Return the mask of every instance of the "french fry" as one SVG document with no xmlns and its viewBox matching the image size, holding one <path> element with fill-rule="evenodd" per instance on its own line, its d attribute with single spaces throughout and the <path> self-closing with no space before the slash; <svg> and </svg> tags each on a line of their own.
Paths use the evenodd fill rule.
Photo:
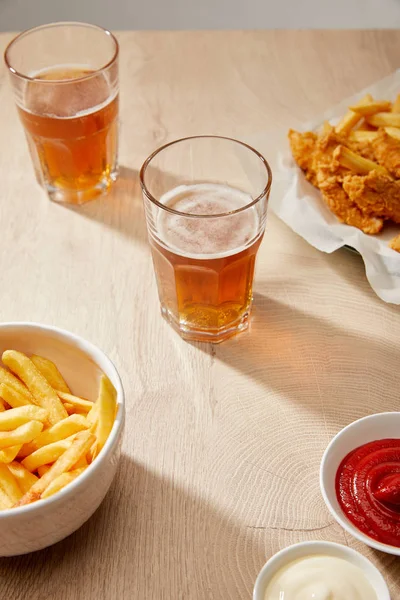
<svg viewBox="0 0 400 600">
<path fill-rule="evenodd" d="M 333 156 L 341 165 L 360 175 L 368 174 L 371 170 L 376 170 L 383 173 L 388 174 L 385 168 L 370 160 L 364 158 L 343 146 L 339 145 L 334 151 Z"/>
<path fill-rule="evenodd" d="M 72 469 L 76 469 L 84 467 L 87 467 L 89 463 L 88 462 L 86 456 L 82 456 L 73 466 Z"/>
<path fill-rule="evenodd" d="M 354 105 L 349 107 L 350 110 L 364 117 L 368 117 L 380 112 L 390 111 L 392 106 L 391 102 L 387 101 L 373 101 L 368 103 L 359 105 Z"/>
<path fill-rule="evenodd" d="M 12 462 L 16 458 L 18 454 L 21 449 L 22 445 L 17 445 L 1 450 L 0 451 L 0 463 L 4 463 L 7 464 Z"/>
<path fill-rule="evenodd" d="M 31 454 L 40 448 L 45 446 L 65 439 L 83 430 L 88 429 L 89 425 L 85 417 L 78 415 L 71 415 L 40 433 L 34 440 L 27 444 L 23 445 L 19 453 L 18 457 L 25 457 Z"/>
<path fill-rule="evenodd" d="M 67 417 L 67 413 L 59 398 L 54 390 L 28 357 L 22 353 L 12 350 L 8 350 L 3 353 L 2 358 L 4 364 L 20 378 L 25 384 L 35 399 L 37 404 L 46 409 L 49 414 L 48 418 L 50 423 L 54 424 Z"/>
<path fill-rule="evenodd" d="M 4 384 L 0 384 L 0 395 L 5 402 L 13 408 L 17 408 L 23 406 L 28 406 L 37 405 L 33 401 L 33 396 L 32 398 L 32 402 L 29 401 L 21 394 L 14 388 L 8 385 L 3 383 Z"/>
<path fill-rule="evenodd" d="M 20 397 L 19 404 L 14 404 L 11 406 L 21 406 L 25 404 L 36 404 L 32 395 L 22 382 L 18 379 L 11 373 L 4 368 L 0 367 L 0 384 L 3 384 L 14 390 L 15 394 L 15 398 Z M 0 395 L 10 404 L 6 397 L 5 399 L 1 391 L 4 389 L 1 386 Z M 24 403 L 23 398 L 25 401 Z"/>
<path fill-rule="evenodd" d="M 91 426 L 95 424 L 97 422 L 98 410 L 98 404 L 96 403 L 94 403 L 91 410 L 89 412 L 86 417 L 88 422 Z M 93 432 L 95 431 L 94 429 Z"/>
<path fill-rule="evenodd" d="M 400 113 L 400 93 L 399 93 L 394 103 L 393 102 L 392 111 L 394 113 Z"/>
<path fill-rule="evenodd" d="M 368 123 L 376 127 L 395 127 L 400 128 L 400 113 L 388 112 L 381 112 L 377 113 L 366 119 Z"/>
<path fill-rule="evenodd" d="M 95 440 L 95 436 L 88 431 L 82 431 L 77 434 L 72 444 L 56 461 L 52 466 L 32 487 L 19 501 L 16 506 L 21 506 L 39 499 L 43 493 L 54 479 L 63 473 L 69 471 L 72 467 L 81 457 L 87 453 Z"/>
<path fill-rule="evenodd" d="M 6 409 L 5 405 L 5 401 L 1 398 L 0 399 L 0 412 L 4 412 Z"/>
<path fill-rule="evenodd" d="M 0 432 L 0 449 L 10 448 L 10 447 L 27 443 L 31 441 L 42 431 L 43 427 L 43 423 L 36 421 L 31 421 L 28 423 L 26 423 L 16 428 L 15 430 L 7 432 Z"/>
<path fill-rule="evenodd" d="M 64 452 L 70 448 L 75 437 L 74 435 L 68 438 L 55 442 L 49 444 L 40 448 L 22 460 L 21 464 L 29 471 L 32 472 L 36 471 L 40 466 L 54 463 Z"/>
<path fill-rule="evenodd" d="M 4 412 L 0 413 L 0 431 L 10 431 L 15 429 L 20 426 L 33 420 L 40 421 L 45 423 L 49 414 L 46 410 L 34 405 L 27 405 L 16 408 L 13 408 Z"/>
<path fill-rule="evenodd" d="M 377 128 L 371 125 L 364 120 L 365 121 L 360 122 L 360 123 L 356 129 L 356 131 L 371 131 L 376 132 L 377 130 Z"/>
<path fill-rule="evenodd" d="M 12 508 L 13 504 L 13 503 L 4 491 L 3 491 L 0 486 L 0 510 L 3 510 L 7 509 Z"/>
<path fill-rule="evenodd" d="M 69 410 L 73 411 L 77 410 L 88 413 L 92 408 L 94 403 L 85 399 L 57 390 L 56 390 L 58 395 L 60 399 L 68 405 Z"/>
<path fill-rule="evenodd" d="M 37 470 L 39 477 L 43 477 L 43 475 L 49 471 L 51 467 L 51 465 L 43 465 L 39 467 L 38 468 Z"/>
<path fill-rule="evenodd" d="M 397 140 L 400 140 L 400 130 L 399 128 L 391 127 L 385 127 L 384 129 L 387 134 Z"/>
<path fill-rule="evenodd" d="M 42 494 L 41 498 L 47 498 L 59 491 L 75 479 L 85 470 L 85 466 L 81 468 L 75 469 L 64 473 L 60 475 L 53 480 Z"/>
<path fill-rule="evenodd" d="M 345 135 L 349 133 L 362 118 L 362 115 L 358 114 L 351 110 L 349 110 L 335 128 L 336 133 Z M 357 106 L 370 103 L 373 101 L 372 95 L 368 94 L 357 103 Z"/>
<path fill-rule="evenodd" d="M 46 379 L 52 388 L 56 390 L 67 393 L 72 393 L 57 367 L 52 361 L 48 359 L 38 355 L 31 355 L 31 360 L 36 367 Z"/>
<path fill-rule="evenodd" d="M 334 129 L 332 125 L 328 122 L 330 121 L 324 121 L 323 126 L 323 133 L 326 134 L 330 133 Z"/>
<path fill-rule="evenodd" d="M 13 505 L 21 499 L 23 495 L 14 476 L 5 464 L 0 464 L 0 487 L 3 491 L 9 498 Z"/>
<path fill-rule="evenodd" d="M 348 137 L 350 141 L 359 142 L 368 141 L 372 141 L 378 136 L 378 132 L 376 131 L 360 130 L 356 130 L 350 132 Z"/>
<path fill-rule="evenodd" d="M 104 375 L 102 375 L 100 382 L 99 396 L 96 402 L 98 409 L 96 429 L 95 432 L 97 440 L 97 451 L 100 452 L 104 445 L 112 429 L 115 417 L 116 403 L 116 391 L 110 380 Z"/>
<path fill-rule="evenodd" d="M 19 462 L 16 461 L 9 463 L 8 468 L 15 478 L 21 491 L 23 494 L 27 493 L 32 486 L 39 478 L 32 473 L 31 473 L 26 469 Z"/>
</svg>

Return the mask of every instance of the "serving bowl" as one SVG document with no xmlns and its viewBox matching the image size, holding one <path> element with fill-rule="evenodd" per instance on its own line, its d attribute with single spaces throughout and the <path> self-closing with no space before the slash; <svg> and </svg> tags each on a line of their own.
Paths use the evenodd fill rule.
<svg viewBox="0 0 400 600">
<path fill-rule="evenodd" d="M 0 355 L 7 349 L 19 350 L 27 354 L 37 354 L 45 356 L 55 362 L 74 393 L 92 400 L 97 398 L 99 382 L 102 372 L 110 379 L 117 392 L 117 411 L 114 424 L 106 443 L 94 461 L 78 478 L 54 495 L 30 504 L 0 512 L 0 557 L 23 554 L 42 549 L 63 539 L 79 528 L 98 508 L 110 486 L 116 471 L 120 454 L 125 414 L 124 393 L 121 381 L 117 371 L 110 359 L 95 345 L 72 333 L 55 327 L 33 323 L 0 323 Z"/>
<path fill-rule="evenodd" d="M 266 588 L 271 581 L 273 577 L 281 568 L 290 563 L 299 559 L 315 555 L 326 555 L 346 560 L 361 569 L 372 586 L 376 594 L 378 600 L 390 600 L 390 596 L 388 588 L 379 570 L 365 557 L 353 549 L 336 543 L 324 541 L 309 541 L 299 543 L 288 547 L 280 551 L 269 560 L 267 562 L 261 570 L 256 580 L 253 593 L 253 600 L 264 600 Z"/>
<path fill-rule="evenodd" d="M 379 542 L 360 531 L 347 517 L 341 507 L 337 498 L 335 484 L 337 471 L 342 461 L 350 451 L 369 442 L 387 438 L 400 438 L 400 412 L 389 412 L 375 414 L 362 418 L 350 424 L 343 429 L 331 440 L 324 453 L 320 468 L 320 489 L 328 510 L 341 526 L 354 537 L 372 548 L 400 557 L 400 548 Z"/>
</svg>

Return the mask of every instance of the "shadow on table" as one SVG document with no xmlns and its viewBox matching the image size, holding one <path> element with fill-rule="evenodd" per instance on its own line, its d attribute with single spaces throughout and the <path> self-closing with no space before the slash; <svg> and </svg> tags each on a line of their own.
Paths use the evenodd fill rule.
<svg viewBox="0 0 400 600">
<path fill-rule="evenodd" d="M 105 500 L 93 517 L 78 531 L 63 541 L 47 549 L 20 557 L 0 559 L 0 598 L 16 600 L 82 600 L 153 600 L 157 599 L 174 600 L 249 599 L 257 572 L 265 561 L 265 555 L 261 546 L 262 536 L 268 534 L 245 526 L 241 527 L 232 519 L 228 520 L 205 500 L 196 497 L 177 484 L 149 470 L 123 455 L 117 478 Z"/>
<path fill-rule="evenodd" d="M 333 424 L 337 429 L 341 414 L 350 415 L 349 420 L 380 410 L 396 410 L 396 399 L 382 397 L 382 387 L 376 382 L 386 378 L 395 378 L 395 390 L 400 386 L 400 374 L 398 367 L 400 360 L 400 348 L 367 336 L 360 336 L 338 327 L 326 320 L 267 296 L 275 284 L 271 281 L 258 283 L 258 290 L 265 288 L 265 294 L 259 292 L 254 294 L 254 305 L 250 331 L 240 335 L 211 349 L 216 358 L 260 385 L 315 413 L 323 413 L 327 424 Z M 210 354 L 210 345 L 198 344 L 199 349 Z"/>
<path fill-rule="evenodd" d="M 138 171 L 121 165 L 119 175 L 108 194 L 101 196 L 81 206 L 74 206 L 63 203 L 62 207 L 71 210 L 85 218 L 103 223 L 108 228 L 116 230 L 123 235 L 143 243 L 147 243 L 147 233 L 142 194 Z M 177 180 L 173 175 L 161 171 L 154 167 L 148 167 L 148 173 L 154 183 L 155 189 L 171 189 L 177 185 Z"/>
<path fill-rule="evenodd" d="M 73 211 L 81 216 L 81 217 L 103 223 L 106 227 L 117 231 L 121 234 L 139 241 L 143 243 L 147 243 L 147 236 L 143 205 L 138 171 L 131 169 L 127 167 L 121 166 L 118 179 L 113 185 L 109 193 L 101 196 L 81 206 L 74 206 L 65 204 L 61 207 Z"/>
<path fill-rule="evenodd" d="M 373 557 L 373 561 L 377 567 L 384 575 L 387 584 L 388 584 L 391 594 L 391 598 L 394 600 L 398 597 L 394 592 L 399 589 L 398 587 L 400 580 L 400 561 L 398 557 L 384 553 L 374 549 L 371 550 Z"/>
</svg>

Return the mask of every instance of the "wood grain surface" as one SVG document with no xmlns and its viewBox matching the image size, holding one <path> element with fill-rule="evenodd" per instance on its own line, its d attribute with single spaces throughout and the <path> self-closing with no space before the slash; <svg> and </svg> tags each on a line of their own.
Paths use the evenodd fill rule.
<svg viewBox="0 0 400 600">
<path fill-rule="evenodd" d="M 319 492 L 318 473 L 321 456 L 330 438 L 347 423 L 374 412 L 400 410 L 400 309 L 380 302 L 368 285 L 360 258 L 343 250 L 329 256 L 316 251 L 271 215 L 258 260 L 251 331 L 217 347 L 183 342 L 161 319 L 145 226 L 137 171 L 146 155 L 161 143 L 187 134 L 214 133 L 245 139 L 264 131 L 266 142 L 263 150 L 271 163 L 288 130 L 397 68 L 400 54 L 400 32 L 298 32 L 242 32 L 126 32 L 119 35 L 121 46 L 121 176 L 110 195 L 76 210 L 50 203 L 36 183 L 4 68 L 0 72 L 0 244 L 0 321 L 31 320 L 67 327 L 101 346 L 115 362 L 124 382 L 127 399 L 127 425 L 119 474 L 100 509 L 77 533 L 53 547 L 32 555 L 0 560 L 0 598 L 6 600 L 250 600 L 254 581 L 266 558 L 287 545 L 304 540 L 333 540 L 358 549 L 379 567 L 389 583 L 393 600 L 400 599 L 400 561 L 355 541 L 330 517 Z M 12 35 L 2 34 L 0 44 L 3 48 Z"/>
</svg>

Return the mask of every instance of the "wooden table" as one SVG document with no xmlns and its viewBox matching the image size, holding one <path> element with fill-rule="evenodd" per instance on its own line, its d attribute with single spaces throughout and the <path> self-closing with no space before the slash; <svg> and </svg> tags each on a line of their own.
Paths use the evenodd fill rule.
<svg viewBox="0 0 400 600">
<path fill-rule="evenodd" d="M 284 143 L 285 131 L 396 69 L 400 52 L 399 32 L 271 32 L 121 33 L 121 176 L 111 195 L 75 211 L 49 202 L 34 180 L 22 129 L 18 122 L 4 67 L 0 73 L 1 189 L 0 214 L 0 321 L 33 320 L 69 328 L 98 344 L 115 360 L 127 392 L 127 425 L 119 474 L 101 508 L 78 532 L 50 549 L 22 557 L 0 560 L 0 597 L 5 600 L 248 600 L 257 574 L 266 559 L 283 547 L 302 540 L 333 540 L 358 549 L 378 566 L 388 580 L 393 600 L 400 598 L 400 562 L 393 557 L 375 552 L 348 536 L 327 512 L 319 491 L 318 474 L 321 456 L 330 438 L 347 423 L 374 412 L 399 410 L 400 310 L 377 299 L 366 280 L 361 259 L 343 250 L 326 256 L 306 244 L 271 214 L 259 258 L 251 332 L 218 346 L 184 343 L 160 317 L 137 174 L 144 157 L 160 143 L 188 134 L 213 133 L 245 138 L 265 131 L 264 151 L 273 164 L 278 144 Z M 0 35 L 3 48 L 12 35 Z"/>
</svg>

